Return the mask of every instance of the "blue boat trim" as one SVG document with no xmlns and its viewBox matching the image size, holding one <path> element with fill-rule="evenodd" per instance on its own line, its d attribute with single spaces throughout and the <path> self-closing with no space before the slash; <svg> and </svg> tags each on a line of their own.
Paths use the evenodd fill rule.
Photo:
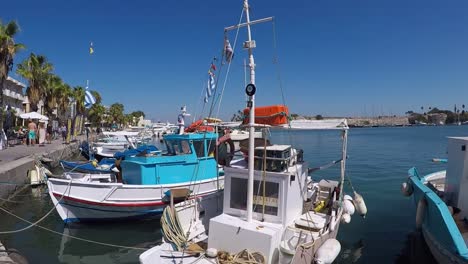
<svg viewBox="0 0 468 264">
<path fill-rule="evenodd" d="M 422 227 L 425 231 L 430 233 L 444 248 L 450 252 L 454 252 L 462 258 L 468 261 L 468 248 L 447 206 L 441 198 L 436 193 L 423 183 L 428 176 L 420 177 L 416 168 L 412 168 L 408 171 L 409 177 L 409 181 L 412 185 L 414 190 L 413 198 L 416 205 L 417 206 L 420 199 L 425 198 L 427 202 L 427 206 Z"/>
</svg>

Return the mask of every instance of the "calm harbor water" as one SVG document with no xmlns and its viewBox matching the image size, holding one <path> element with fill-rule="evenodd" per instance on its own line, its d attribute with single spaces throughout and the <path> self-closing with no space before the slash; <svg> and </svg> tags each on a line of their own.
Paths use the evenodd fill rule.
<svg viewBox="0 0 468 264">
<path fill-rule="evenodd" d="M 443 165 L 431 163 L 431 159 L 435 157 L 446 158 L 447 136 L 468 136 L 468 126 L 447 126 L 439 127 L 358 128 L 349 131 L 347 169 L 353 186 L 365 199 L 368 209 L 368 216 L 364 219 L 354 214 L 350 224 L 340 225 L 339 239 L 342 244 L 342 250 L 336 263 L 435 263 L 420 236 L 415 230 L 415 209 L 409 198 L 403 197 L 400 193 L 400 184 L 405 178 L 410 167 L 415 166 L 423 173 L 444 169 Z M 74 224 L 65 226 L 55 211 L 39 225 L 66 235 L 58 235 L 36 227 L 22 232 L 10 235 L 0 235 L 0 239 L 7 247 L 17 249 L 32 263 L 138 263 L 138 255 L 143 251 L 136 249 L 122 249 L 71 239 L 68 235 L 106 243 L 139 248 L 144 248 L 158 243 L 161 238 L 158 221 L 154 220 L 142 221 L 133 223 Z M 311 167 L 323 165 L 340 158 L 341 146 L 338 132 L 293 131 L 286 132 L 272 131 L 273 143 L 291 143 L 304 149 L 305 158 Z M 13 213 L 30 221 L 36 221 L 53 207 L 44 187 L 26 191 L 14 199 L 19 202 L 8 206 Z M 26 224 L 0 211 L 0 231 L 22 229 Z M 312 174 L 314 179 L 325 177 L 338 180 L 339 170 L 337 166 Z M 348 184 L 344 190 L 351 194 L 351 189 Z"/>
</svg>

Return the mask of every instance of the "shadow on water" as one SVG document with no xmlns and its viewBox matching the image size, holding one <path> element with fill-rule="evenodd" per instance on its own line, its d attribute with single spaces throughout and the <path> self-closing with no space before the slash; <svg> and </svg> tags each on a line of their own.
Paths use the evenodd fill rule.
<svg viewBox="0 0 468 264">
<path fill-rule="evenodd" d="M 433 257 L 427 245 L 421 232 L 415 230 L 407 235 L 407 239 L 406 239 L 404 247 L 399 255 L 398 254 L 394 262 L 397 264 L 417 264 L 421 263 L 430 264 L 437 264 L 436 260 Z"/>
<path fill-rule="evenodd" d="M 87 224 L 78 223 L 64 224 L 54 210 L 49 216 L 38 224 L 46 229 L 34 227 L 18 233 L 0 236 L 0 240 L 9 248 L 17 249 L 31 263 L 138 263 L 138 256 L 147 249 L 161 242 L 161 234 L 159 220 L 155 219 L 127 222 L 106 222 Z M 33 223 L 46 214 L 49 210 L 53 210 L 53 205 L 49 197 L 45 186 L 29 189 L 22 193 L 15 199 L 21 202 L 3 207 L 15 214 Z M 8 230 L 18 230 L 30 225 L 2 212 L 0 216 L 2 226 L 1 231 Z M 98 244 L 94 242 L 104 243 L 109 245 Z M 77 239 L 72 237 L 82 238 Z"/>
<path fill-rule="evenodd" d="M 346 243 L 342 243 L 342 251 L 341 251 L 339 256 L 334 263 L 337 264 L 343 264 L 354 263 L 358 262 L 362 255 L 364 247 L 365 247 L 364 241 L 361 239 L 356 242 L 350 244 Z"/>
</svg>

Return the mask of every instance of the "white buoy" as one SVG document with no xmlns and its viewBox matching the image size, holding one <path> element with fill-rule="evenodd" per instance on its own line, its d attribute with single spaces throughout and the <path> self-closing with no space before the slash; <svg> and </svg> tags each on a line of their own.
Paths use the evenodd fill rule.
<svg viewBox="0 0 468 264">
<path fill-rule="evenodd" d="M 406 182 L 403 182 L 401 186 L 401 191 L 404 196 L 411 196 L 413 192 L 413 188 L 412 185 Z"/>
<path fill-rule="evenodd" d="M 352 201 L 353 200 L 349 200 L 347 199 L 343 201 L 343 208 L 344 212 L 350 215 L 350 216 L 354 214 L 355 212 L 355 207 Z"/>
<path fill-rule="evenodd" d="M 347 213 L 346 213 L 342 215 L 341 220 L 342 223 L 346 223 L 346 224 L 350 223 L 351 219 L 351 215 Z"/>
<path fill-rule="evenodd" d="M 318 249 L 315 255 L 315 260 L 313 261 L 317 264 L 331 264 L 335 260 L 339 253 L 341 249 L 341 245 L 339 241 L 333 238 L 330 238 L 325 241 Z"/>
<path fill-rule="evenodd" d="M 212 258 L 218 257 L 217 256 L 218 252 L 216 248 L 209 248 L 205 251 L 207 252 L 205 253 L 207 257 Z"/>
<path fill-rule="evenodd" d="M 354 192 L 354 197 L 353 201 L 357 212 L 358 212 L 364 219 L 367 213 L 367 209 L 366 205 L 362 196 L 355 191 Z"/>
<path fill-rule="evenodd" d="M 335 211 L 332 211 L 332 213 L 330 221 L 330 230 L 331 232 L 335 231 L 336 227 L 337 224 Z"/>
<path fill-rule="evenodd" d="M 352 201 L 353 199 L 351 196 L 346 194 L 345 196 L 344 194 L 343 200 L 348 200 Z"/>
<path fill-rule="evenodd" d="M 426 211 L 427 203 L 426 199 L 424 197 L 420 199 L 417 206 L 416 217 L 416 228 L 419 229 L 421 228 L 423 223 Z"/>
</svg>

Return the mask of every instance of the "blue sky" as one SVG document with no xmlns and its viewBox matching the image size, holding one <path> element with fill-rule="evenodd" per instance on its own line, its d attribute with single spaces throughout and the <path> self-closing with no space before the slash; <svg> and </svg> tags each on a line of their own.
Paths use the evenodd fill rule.
<svg viewBox="0 0 468 264">
<path fill-rule="evenodd" d="M 251 2 L 253 19 L 274 16 L 279 67 L 272 63 L 274 55 L 273 27 L 271 23 L 253 26 L 253 36 L 258 46 L 254 51 L 257 67 L 257 105 L 282 104 L 279 75 L 290 112 L 311 115 L 342 116 L 365 115 L 402 114 L 408 110 L 418 110 L 421 106 L 453 109 L 454 104 L 468 104 L 468 1 L 388 0 L 304 0 L 275 1 L 257 0 Z M 72 86 L 79 85 L 85 86 L 86 80 L 90 79 L 90 88 L 100 91 L 107 106 L 115 102 L 123 103 L 126 111 L 143 110 L 151 119 L 175 122 L 180 106 L 186 104 L 190 113 L 200 112 L 200 98 L 212 57 L 221 55 L 224 27 L 236 24 L 241 13 L 242 1 L 189 0 L 173 1 L 133 1 L 99 0 L 44 1 L 27 0 L 3 2 L 0 17 L 3 21 L 17 20 L 22 29 L 16 40 L 25 44 L 28 48 L 17 56 L 15 62 L 19 63 L 31 52 L 45 55 L 54 64 L 56 73 Z M 245 106 L 243 59 L 247 57 L 240 44 L 246 37 L 245 30 L 241 30 L 222 103 L 220 117 L 226 119 Z M 94 44 L 95 53 L 89 57 L 88 49 L 91 40 Z M 235 31 L 228 36 L 234 43 Z M 218 87 L 225 81 L 222 73 Z"/>
</svg>

